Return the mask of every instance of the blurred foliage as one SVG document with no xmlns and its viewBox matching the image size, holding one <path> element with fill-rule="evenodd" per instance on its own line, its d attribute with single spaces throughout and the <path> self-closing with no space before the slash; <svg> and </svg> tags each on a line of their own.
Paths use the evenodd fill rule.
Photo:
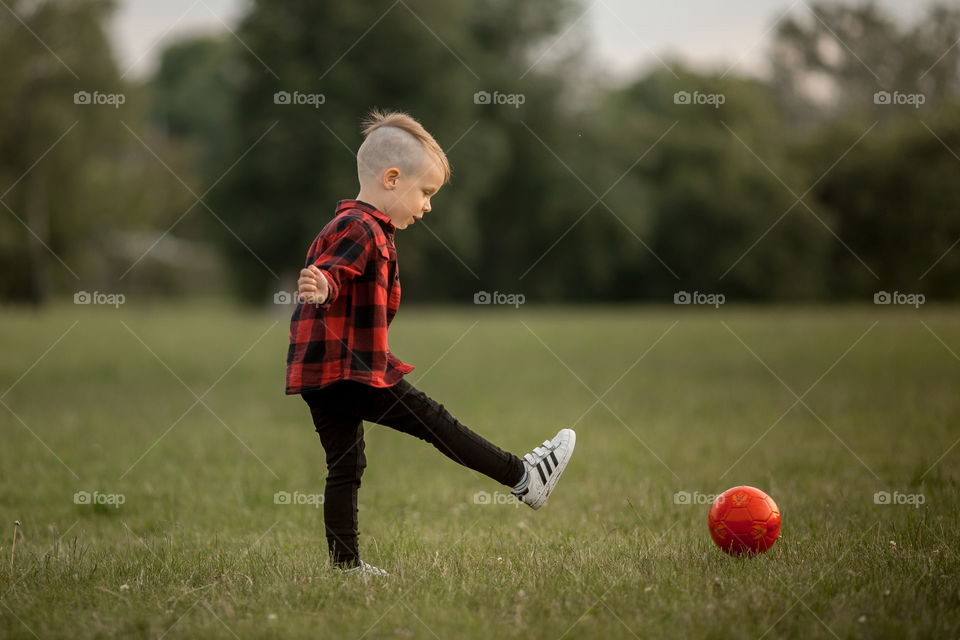
<svg viewBox="0 0 960 640">
<path fill-rule="evenodd" d="M 784 20 L 778 28 L 771 52 L 772 86 L 780 97 L 781 106 L 795 124 L 806 125 L 819 124 L 852 111 L 871 118 L 902 117 L 903 113 L 873 102 L 872 97 L 878 91 L 922 92 L 930 106 L 956 102 L 960 93 L 960 50 L 956 46 L 960 33 L 960 10 L 945 5 L 932 7 L 925 19 L 912 27 L 898 24 L 875 4 L 865 3 L 858 7 L 832 6 L 821 2 L 811 6 L 810 12 Z"/>
<path fill-rule="evenodd" d="M 119 289 L 118 278 L 153 241 L 137 232 L 167 226 L 171 216 L 189 206 L 188 194 L 173 174 L 163 169 L 163 163 L 186 176 L 192 169 L 172 148 L 142 132 L 147 100 L 143 88 L 124 81 L 111 52 L 104 27 L 114 7 L 113 2 L 56 0 L 37 2 L 12 0 L 0 17 L 0 132 L 0 298 L 42 304 L 55 292 L 102 288 Z M 139 284 L 153 291 L 171 283 L 145 273 Z M 131 276 L 123 286 L 136 286 L 139 280 Z"/>
<path fill-rule="evenodd" d="M 836 233 L 851 247 L 849 252 L 839 243 L 832 243 L 831 269 L 828 288 L 833 298 L 848 298 L 870 288 L 906 291 L 922 291 L 934 299 L 956 299 L 958 292 L 956 283 L 960 274 L 960 251 L 956 250 L 960 235 L 960 159 L 955 155 L 960 149 L 960 104 L 922 118 L 905 118 L 878 125 L 875 131 L 863 138 L 857 153 L 851 153 L 819 182 L 812 192 L 826 211 L 832 211 Z M 863 122 L 836 122 L 808 142 L 805 154 L 811 165 L 828 166 L 862 134 Z"/>
<path fill-rule="evenodd" d="M 223 260 L 239 298 L 255 303 L 292 288 L 308 244 L 332 214 L 335 201 L 357 194 L 354 152 L 361 142 L 359 120 L 373 106 L 404 110 L 418 117 L 448 150 L 455 174 L 421 227 L 398 236 L 406 299 L 469 302 L 476 290 L 523 292 L 530 301 L 667 300 L 679 289 L 723 292 L 732 300 L 863 300 L 879 289 L 921 291 L 944 300 L 958 295 L 951 283 L 960 277 L 960 156 L 960 9 L 938 6 L 914 25 L 901 24 L 870 2 L 855 7 L 818 3 L 783 20 L 773 33 L 767 79 L 691 70 L 671 60 L 617 86 L 604 85 L 586 52 L 585 31 L 572 27 L 585 7 L 579 2 L 480 0 L 474 3 L 253 1 L 234 33 L 180 39 L 162 50 L 157 69 L 145 84 L 129 80 L 112 57 L 103 27 L 114 5 L 100 0 L 17 0 L 0 20 L 0 194 L 0 298 L 41 302 L 54 291 L 101 287 L 179 293 L 211 285 Z M 74 104 L 76 91 L 124 94 L 122 107 Z M 522 94 L 523 105 L 477 103 L 475 93 Z M 883 104 L 876 92 L 922 96 L 923 105 Z M 681 95 L 722 96 L 722 104 L 683 103 Z M 312 104 L 284 104 L 283 94 L 317 96 Z"/>
</svg>

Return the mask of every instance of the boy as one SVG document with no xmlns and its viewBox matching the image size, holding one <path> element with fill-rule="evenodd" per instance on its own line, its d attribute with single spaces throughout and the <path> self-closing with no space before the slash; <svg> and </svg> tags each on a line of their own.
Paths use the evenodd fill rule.
<svg viewBox="0 0 960 640">
<path fill-rule="evenodd" d="M 520 458 L 493 445 L 457 421 L 445 408 L 402 379 L 413 367 L 400 361 L 388 348 L 387 331 L 401 300 L 394 232 L 414 224 L 431 209 L 431 199 L 450 178 L 450 165 L 440 146 L 421 124 L 405 113 L 374 111 L 364 123 L 364 140 L 357 154 L 360 191 L 356 199 L 339 201 L 333 218 L 320 232 L 308 250 L 306 263 L 298 282 L 298 304 L 292 315 L 286 377 L 286 394 L 300 394 L 308 405 L 325 453 L 327 468 L 324 508 L 325 529 L 331 561 L 340 571 L 386 576 L 386 572 L 360 560 L 358 546 L 358 491 L 365 466 L 363 420 L 372 421 L 417 437 L 429 443 L 451 459 L 510 487 L 515 497 L 537 510 L 544 504 L 566 466 L 575 446 L 575 433 L 567 428 Z"/>
</svg>

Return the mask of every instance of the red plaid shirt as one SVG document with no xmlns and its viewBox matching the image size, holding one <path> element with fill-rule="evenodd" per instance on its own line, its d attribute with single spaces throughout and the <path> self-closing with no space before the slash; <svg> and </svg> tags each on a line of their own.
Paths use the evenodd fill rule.
<svg viewBox="0 0 960 640">
<path fill-rule="evenodd" d="M 334 218 L 320 232 L 309 248 L 305 266 L 315 265 L 328 280 L 329 292 L 327 300 L 321 305 L 298 303 L 292 315 L 286 374 L 286 394 L 295 394 L 323 387 L 339 380 L 352 380 L 376 387 L 391 387 L 415 367 L 402 362 L 388 350 L 388 328 L 398 309 L 401 293 L 394 236 L 395 227 L 390 219 L 371 205 L 358 200 L 342 200 L 337 205 Z"/>
</svg>

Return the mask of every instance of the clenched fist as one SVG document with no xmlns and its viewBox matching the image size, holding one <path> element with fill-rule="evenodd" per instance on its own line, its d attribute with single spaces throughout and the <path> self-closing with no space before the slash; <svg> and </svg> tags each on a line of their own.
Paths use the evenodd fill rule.
<svg viewBox="0 0 960 640">
<path fill-rule="evenodd" d="M 326 278 L 316 266 L 312 265 L 301 270 L 298 282 L 298 300 L 313 304 L 321 304 L 325 302 L 329 293 L 329 284 Z"/>
</svg>

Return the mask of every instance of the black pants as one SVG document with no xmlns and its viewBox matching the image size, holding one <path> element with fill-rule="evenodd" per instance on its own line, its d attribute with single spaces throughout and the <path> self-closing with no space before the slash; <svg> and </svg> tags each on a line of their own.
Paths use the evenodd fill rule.
<svg viewBox="0 0 960 640">
<path fill-rule="evenodd" d="M 365 466 L 363 420 L 374 422 L 417 437 L 431 444 L 450 459 L 511 487 L 517 484 L 523 477 L 523 463 L 518 457 L 495 446 L 457 421 L 445 408 L 402 379 L 393 387 L 377 388 L 351 381 L 336 382 L 319 390 L 300 394 L 309 406 L 316 430 L 326 454 L 327 474 L 324 498 L 324 517 L 327 541 L 332 561 L 339 565 L 354 565 L 359 561 L 358 544 L 358 491 Z"/>
</svg>

